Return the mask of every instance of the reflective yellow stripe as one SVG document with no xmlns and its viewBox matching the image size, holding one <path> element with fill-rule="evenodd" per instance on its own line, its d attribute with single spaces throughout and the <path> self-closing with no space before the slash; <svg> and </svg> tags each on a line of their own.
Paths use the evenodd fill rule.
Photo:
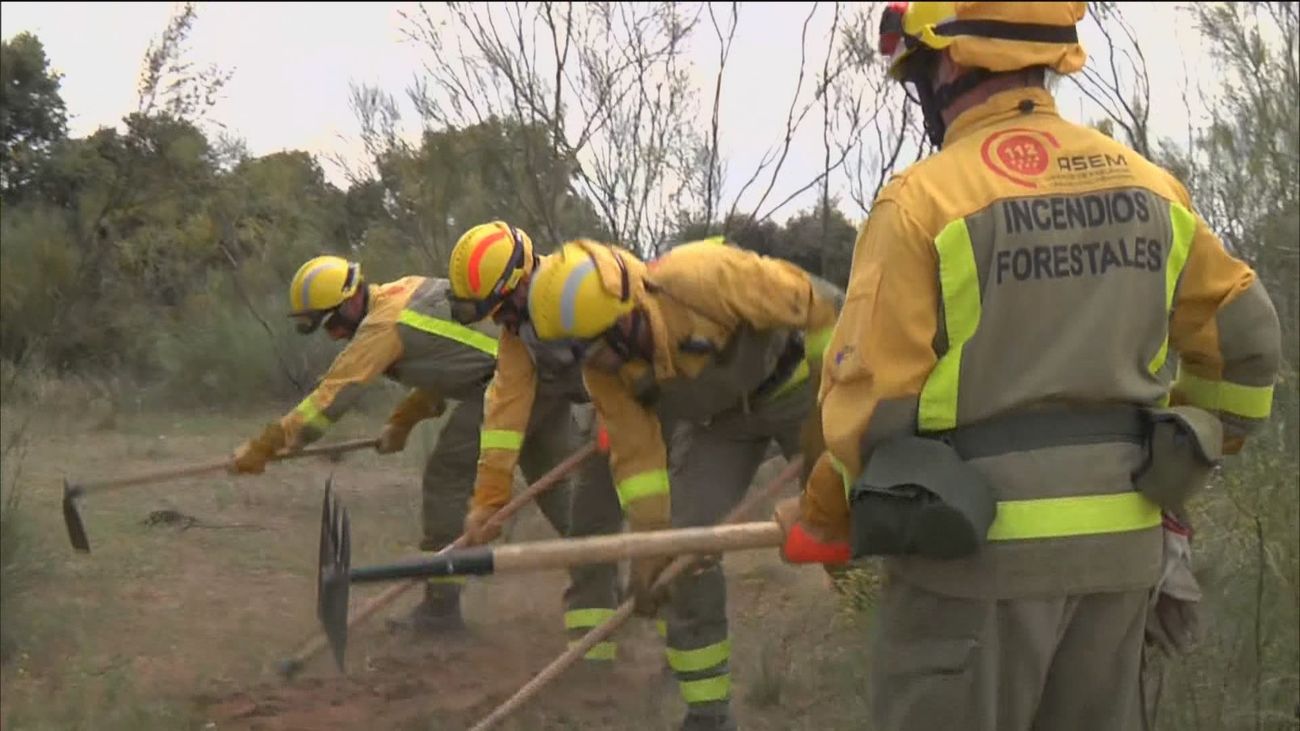
<svg viewBox="0 0 1300 731">
<path fill-rule="evenodd" d="M 618 484 L 617 489 L 620 505 L 625 506 L 637 500 L 661 494 L 665 495 L 669 494 L 669 478 L 666 470 L 656 470 L 638 474 L 624 480 Z"/>
<path fill-rule="evenodd" d="M 330 427 L 332 422 L 318 409 L 310 395 L 298 404 L 295 411 L 301 415 L 306 425 L 318 431 L 324 431 Z"/>
<path fill-rule="evenodd" d="M 978 274 L 969 232 L 963 218 L 948 224 L 934 241 L 939 259 L 939 271 L 948 344 L 948 350 L 938 361 L 927 379 L 920 396 L 918 423 L 922 431 L 950 430 L 956 426 L 961 357 L 964 344 L 974 335 L 979 323 L 981 310 Z"/>
<path fill-rule="evenodd" d="M 845 492 L 846 502 L 851 504 L 850 496 L 852 485 L 852 481 L 844 464 L 832 454 L 828 452 L 827 454 L 836 472 L 840 475 Z"/>
<path fill-rule="evenodd" d="M 1138 492 L 1116 494 L 998 502 L 996 516 L 987 536 L 989 541 L 1033 539 L 1122 532 L 1148 528 L 1159 524 L 1161 520 L 1159 508 Z M 843 464 L 832 456 L 832 464 L 843 480 L 847 502 L 852 484 Z"/>
<path fill-rule="evenodd" d="M 1168 323 L 1168 315 L 1172 309 L 1174 296 L 1180 276 L 1189 255 L 1191 241 L 1195 232 L 1196 223 L 1195 216 L 1184 207 L 1176 203 L 1170 203 L 1170 215 L 1173 234 L 1173 242 L 1167 259 L 1165 273 L 1165 325 L 1167 331 Z M 1148 367 L 1149 373 L 1156 374 L 1164 367 L 1167 358 L 1168 346 L 1168 333 Z"/>
<path fill-rule="evenodd" d="M 731 645 L 729 638 L 724 641 L 693 650 L 679 650 L 671 648 L 665 650 L 670 667 L 675 671 L 684 673 L 697 672 L 720 665 L 729 659 Z"/>
<path fill-rule="evenodd" d="M 583 656 L 585 660 L 606 661 L 611 661 L 616 659 L 617 651 L 617 642 L 605 641 L 596 644 Z M 575 640 L 569 642 L 567 646 L 571 647 L 580 641 Z"/>
<path fill-rule="evenodd" d="M 820 361 L 828 347 L 833 333 L 834 327 L 830 326 L 814 332 L 807 334 L 805 340 L 805 351 L 809 359 Z"/>
<path fill-rule="evenodd" d="M 988 539 L 992 541 L 1034 539 L 1126 532 L 1157 526 L 1162 522 L 1159 507 L 1137 491 L 1114 494 L 999 502 L 995 519 L 989 530 Z"/>
<path fill-rule="evenodd" d="M 667 626 L 666 621 L 662 620 L 656 620 L 655 625 L 656 633 L 662 638 L 666 638 L 667 634 Z"/>
<path fill-rule="evenodd" d="M 433 584 L 446 584 L 463 585 L 467 583 L 467 577 L 461 576 L 452 576 L 448 577 L 435 577 L 427 579 L 428 583 Z"/>
<path fill-rule="evenodd" d="M 1273 386 L 1257 387 L 1245 386 L 1225 381 L 1217 381 L 1198 377 L 1180 369 L 1179 376 L 1174 388 L 1187 398 L 1190 404 L 1206 410 L 1226 412 L 1236 416 L 1252 419 L 1266 419 L 1271 413 Z"/>
<path fill-rule="evenodd" d="M 596 627 L 615 614 L 615 610 L 604 608 L 586 608 L 566 611 L 564 615 L 564 625 L 566 630 L 575 629 L 584 629 Z"/>
<path fill-rule="evenodd" d="M 501 449 L 517 451 L 521 449 L 524 436 L 522 432 L 507 430 L 483 430 L 481 434 L 480 443 L 480 450 L 493 449 Z"/>
<path fill-rule="evenodd" d="M 407 309 L 401 312 L 398 318 L 399 322 L 423 331 L 450 339 L 489 354 L 495 357 L 498 351 L 498 344 L 495 338 L 457 323 L 433 317 Z"/>
<path fill-rule="evenodd" d="M 767 398 L 773 400 L 783 395 L 792 390 L 801 384 L 807 381 L 809 374 L 809 365 L 806 359 L 799 363 L 795 370 L 787 380 L 770 394 Z"/>
<path fill-rule="evenodd" d="M 731 680 L 730 673 L 702 680 L 679 682 L 679 688 L 683 699 L 687 704 L 726 700 L 730 697 Z"/>
</svg>

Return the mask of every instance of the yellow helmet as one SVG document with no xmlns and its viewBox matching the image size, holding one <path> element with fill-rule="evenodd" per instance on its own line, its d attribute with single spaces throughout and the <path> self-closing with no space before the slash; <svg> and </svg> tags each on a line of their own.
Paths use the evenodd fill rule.
<svg viewBox="0 0 1300 731">
<path fill-rule="evenodd" d="M 304 333 L 314 331 L 324 316 L 335 309 L 358 291 L 363 283 L 359 265 L 337 256 L 326 255 L 313 258 L 302 265 L 292 279 L 289 288 L 290 316 L 304 318 L 307 322 L 298 329 Z"/>
<path fill-rule="evenodd" d="M 452 294 L 453 318 L 465 324 L 489 317 L 511 293 L 523 278 L 531 273 L 537 263 L 531 239 L 525 232 L 502 221 L 493 221 L 471 228 L 462 235 L 454 247 L 450 257 L 449 272 Z"/>
<path fill-rule="evenodd" d="M 1086 14 L 1086 2 L 891 2 L 881 16 L 879 51 L 890 60 L 890 74 L 897 79 L 905 81 L 907 61 L 917 49 L 949 50 L 953 61 L 963 66 L 1002 72 L 1043 65 L 1065 75 L 1083 69 L 1087 55 L 1078 40 L 1076 25 Z"/>
<path fill-rule="evenodd" d="M 608 331 L 620 317 L 634 309 L 628 263 L 625 259 L 629 254 L 586 240 L 567 243 L 546 259 L 533 275 L 529 290 L 528 302 L 529 316 L 538 337 L 545 340 L 566 339 L 591 340 Z"/>
</svg>

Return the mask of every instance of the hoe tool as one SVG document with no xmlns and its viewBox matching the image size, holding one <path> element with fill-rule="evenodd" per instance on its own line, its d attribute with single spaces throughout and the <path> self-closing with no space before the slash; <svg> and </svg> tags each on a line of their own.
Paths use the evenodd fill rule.
<svg viewBox="0 0 1300 731">
<path fill-rule="evenodd" d="M 475 576 L 566 568 L 578 565 L 610 563 L 631 558 L 704 555 L 751 549 L 780 547 L 784 534 L 775 520 L 713 526 L 541 541 L 495 547 L 483 546 L 445 550 L 434 556 L 366 567 L 350 568 L 350 561 L 336 537 L 333 545 L 321 547 L 318 585 L 326 595 L 319 600 L 320 606 L 346 604 L 351 583 L 369 583 L 456 576 Z M 321 618 L 336 659 L 342 657 L 346 649 L 347 622 Z M 787 469 L 771 492 L 788 482 L 799 468 Z M 322 536 L 334 536 L 338 531 L 326 531 L 323 525 Z M 750 508 L 753 503 L 746 501 L 741 507 Z M 685 569 L 685 563 L 675 571 Z"/>
<path fill-rule="evenodd" d="M 150 484 L 186 477 L 219 472 L 229 468 L 232 461 L 228 458 L 221 461 L 170 469 L 127 478 L 120 478 L 96 482 L 75 482 L 64 479 L 63 488 L 62 511 L 69 539 L 74 549 L 80 552 L 89 553 L 91 548 L 79 508 L 79 501 L 83 498 L 108 492 L 127 487 Z M 375 447 L 379 440 L 371 438 L 318 446 L 276 455 L 272 460 L 279 461 L 314 456 L 331 456 L 361 449 Z"/>
<path fill-rule="evenodd" d="M 583 446 L 549 471 L 492 516 L 488 525 L 499 526 L 541 494 L 555 486 L 577 467 L 597 452 L 597 444 L 592 442 Z M 333 635 L 338 637 L 337 643 L 340 648 L 346 643 L 347 630 L 361 623 L 395 601 L 412 587 L 420 585 L 418 579 L 392 585 L 362 606 L 349 617 L 345 615 L 341 628 L 336 622 Z M 336 641 L 325 632 L 319 631 L 301 643 L 292 655 L 276 663 L 276 670 L 285 679 L 292 678 L 305 667 L 306 663 L 327 647 L 333 647 Z M 441 556 L 452 550 L 463 548 L 469 538 L 463 535 L 434 555 Z M 324 566 L 328 555 L 332 561 L 337 553 L 337 542 L 333 548 L 322 545 L 321 561 Z M 322 544 L 332 534 L 327 532 L 322 522 Z M 348 589 L 345 570 L 341 588 L 345 595 Z M 323 591 L 325 581 L 319 581 L 319 588 Z M 336 659 L 340 656 L 341 650 L 336 650 Z M 342 600 L 341 605 L 347 607 L 347 602 Z"/>
</svg>

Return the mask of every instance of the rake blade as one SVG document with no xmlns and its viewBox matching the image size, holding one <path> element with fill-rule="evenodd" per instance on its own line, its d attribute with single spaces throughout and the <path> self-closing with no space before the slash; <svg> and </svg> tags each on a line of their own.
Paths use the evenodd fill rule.
<svg viewBox="0 0 1300 731">
<path fill-rule="evenodd" d="M 74 549 L 79 552 L 86 553 L 90 552 L 89 542 L 76 500 L 80 493 L 80 489 L 70 484 L 65 477 L 63 485 L 63 491 L 62 510 L 66 528 L 70 542 Z"/>
<path fill-rule="evenodd" d="M 332 480 L 327 482 L 323 504 L 319 556 L 317 614 L 325 632 L 340 671 L 344 671 L 344 658 L 347 641 L 349 596 L 350 542 L 350 528 L 348 515 L 332 492 Z"/>
</svg>

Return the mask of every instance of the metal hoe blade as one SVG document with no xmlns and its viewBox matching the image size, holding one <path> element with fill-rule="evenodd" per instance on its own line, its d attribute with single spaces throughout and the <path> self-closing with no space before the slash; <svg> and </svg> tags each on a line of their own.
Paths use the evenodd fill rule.
<svg viewBox="0 0 1300 731">
<path fill-rule="evenodd" d="M 82 491 L 79 487 L 69 482 L 65 478 L 63 482 L 63 490 L 62 511 L 69 539 L 74 549 L 80 552 L 89 553 L 90 547 L 84 525 L 76 502 Z"/>
<path fill-rule="evenodd" d="M 347 642 L 349 597 L 350 541 L 349 516 L 332 492 L 332 480 L 327 482 L 323 504 L 319 556 L 317 613 L 327 637 L 340 671 L 344 671 L 344 658 Z"/>
</svg>

